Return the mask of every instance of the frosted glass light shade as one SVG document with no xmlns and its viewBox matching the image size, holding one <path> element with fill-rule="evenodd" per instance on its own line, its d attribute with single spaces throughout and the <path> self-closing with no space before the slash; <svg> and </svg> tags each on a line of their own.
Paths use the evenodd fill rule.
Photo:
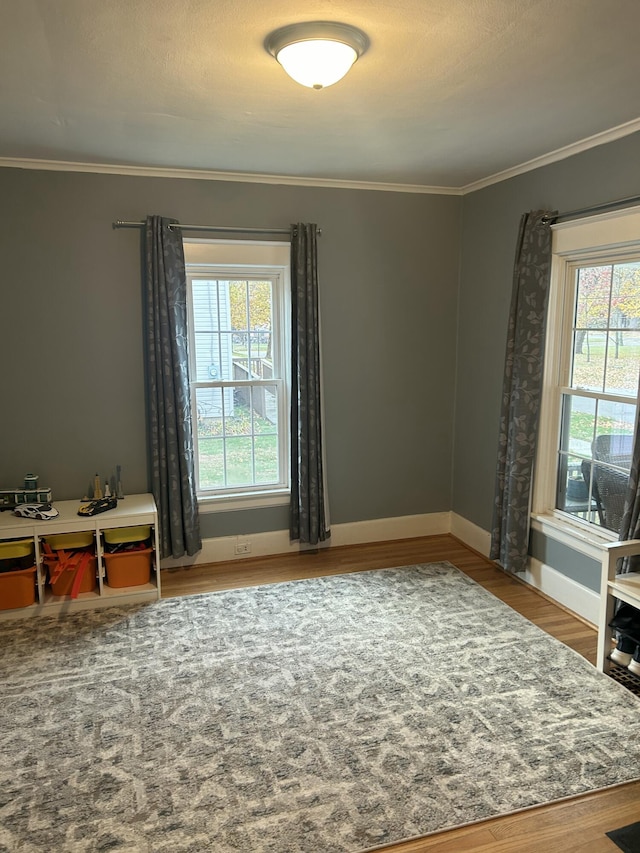
<svg viewBox="0 0 640 853">
<path fill-rule="evenodd" d="M 289 76 L 299 83 L 310 88 L 320 89 L 332 85 L 345 76 L 357 58 L 357 52 L 349 45 L 339 42 L 321 39 L 297 42 L 286 46 L 279 51 L 276 58 L 283 67 Z"/>
<path fill-rule="evenodd" d="M 286 26 L 269 35 L 265 41 L 265 47 L 277 60 L 291 77 L 302 85 L 316 89 L 322 89 L 335 83 L 344 77 L 355 61 L 362 55 L 369 45 L 368 37 L 361 31 L 349 25 L 327 22 L 308 22 Z"/>
</svg>

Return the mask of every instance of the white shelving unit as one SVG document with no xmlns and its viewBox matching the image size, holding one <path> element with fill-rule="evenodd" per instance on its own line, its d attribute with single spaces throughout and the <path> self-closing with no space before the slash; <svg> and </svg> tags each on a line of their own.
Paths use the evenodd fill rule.
<svg viewBox="0 0 640 853">
<path fill-rule="evenodd" d="M 152 601 L 160 598 L 161 590 L 157 510 L 152 494 L 126 495 L 115 508 L 91 517 L 82 517 L 77 514 L 81 504 L 77 501 L 60 501 L 53 504 L 60 514 L 55 519 L 40 521 L 20 518 L 7 511 L 0 513 L 0 541 L 33 538 L 34 544 L 37 588 L 35 605 L 0 611 L 0 619 L 69 613 L 78 610 Z M 96 590 L 92 592 L 80 593 L 75 600 L 67 596 L 54 596 L 46 584 L 46 569 L 43 563 L 41 549 L 41 537 L 49 535 L 90 531 L 94 534 L 98 568 L 98 582 Z M 114 588 L 109 587 L 106 578 L 102 532 L 110 528 L 134 527 L 142 525 L 151 525 L 153 546 L 151 579 L 149 583 L 137 586 Z"/>
<path fill-rule="evenodd" d="M 640 573 L 635 572 L 616 575 L 617 561 L 621 558 L 640 554 L 640 540 L 627 540 L 629 541 L 607 543 L 603 548 L 601 576 L 601 590 L 598 633 L 597 668 L 602 671 L 609 673 L 611 666 L 609 656 L 612 646 L 612 630 L 609 626 L 609 622 L 613 619 L 616 598 L 640 609 Z"/>
</svg>

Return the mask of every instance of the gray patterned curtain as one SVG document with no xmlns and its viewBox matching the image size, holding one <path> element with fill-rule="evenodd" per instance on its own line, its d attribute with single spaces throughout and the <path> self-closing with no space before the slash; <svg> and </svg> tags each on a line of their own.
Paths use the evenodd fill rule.
<svg viewBox="0 0 640 853">
<path fill-rule="evenodd" d="M 325 497 L 322 436 L 321 382 L 317 259 L 317 225 L 299 223 L 292 226 L 291 253 L 292 369 L 291 418 L 291 480 L 290 539 L 313 545 L 326 540 L 330 535 Z"/>
<path fill-rule="evenodd" d="M 150 455 L 151 487 L 158 509 L 161 557 L 191 555 L 201 549 L 196 491 L 188 367 L 187 336 L 186 278 L 182 238 L 179 232 L 168 227 L 174 220 L 150 215 L 146 220 L 144 252 L 145 256 L 145 348 L 148 390 L 149 451 Z"/>
<path fill-rule="evenodd" d="M 530 503 L 533 468 L 536 451 L 542 383 L 545 333 L 551 260 L 551 221 L 555 214 L 548 211 L 533 211 L 522 215 L 516 253 L 506 352 L 490 556 L 509 572 L 525 572 L 529 543 Z"/>
</svg>

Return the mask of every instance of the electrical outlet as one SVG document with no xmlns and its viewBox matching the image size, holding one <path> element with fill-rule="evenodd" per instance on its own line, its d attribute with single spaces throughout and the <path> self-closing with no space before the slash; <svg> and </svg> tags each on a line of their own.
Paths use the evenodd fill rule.
<svg viewBox="0 0 640 853">
<path fill-rule="evenodd" d="M 235 555 L 245 555 L 251 553 L 251 546 L 250 542 L 237 542 L 235 545 Z"/>
</svg>

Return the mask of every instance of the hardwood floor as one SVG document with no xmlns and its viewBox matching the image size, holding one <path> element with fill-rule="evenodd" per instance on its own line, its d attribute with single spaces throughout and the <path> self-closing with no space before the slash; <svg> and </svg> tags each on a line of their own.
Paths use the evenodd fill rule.
<svg viewBox="0 0 640 853">
<path fill-rule="evenodd" d="M 596 654 L 596 632 L 594 628 L 498 568 L 448 534 L 407 540 L 323 549 L 317 552 L 248 559 L 163 572 L 163 598 L 333 574 L 447 560 L 534 623 L 594 663 Z M 640 781 L 555 804 L 537 808 L 387 847 L 386 853 L 532 853 L 619 853 L 619 848 L 605 836 L 606 832 L 640 820 Z"/>
</svg>

